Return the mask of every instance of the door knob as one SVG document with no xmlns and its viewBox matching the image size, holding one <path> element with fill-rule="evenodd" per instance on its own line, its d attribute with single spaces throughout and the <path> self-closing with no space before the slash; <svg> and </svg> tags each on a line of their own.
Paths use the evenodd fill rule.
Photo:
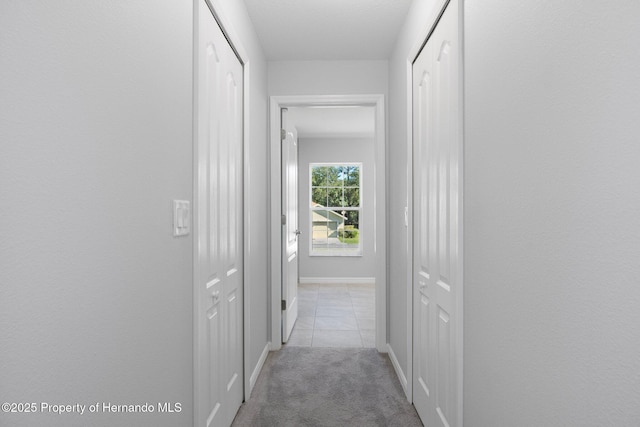
<svg viewBox="0 0 640 427">
<path fill-rule="evenodd" d="M 300 230 L 296 230 L 295 233 L 296 237 L 297 236 L 301 234 L 301 231 Z"/>
</svg>

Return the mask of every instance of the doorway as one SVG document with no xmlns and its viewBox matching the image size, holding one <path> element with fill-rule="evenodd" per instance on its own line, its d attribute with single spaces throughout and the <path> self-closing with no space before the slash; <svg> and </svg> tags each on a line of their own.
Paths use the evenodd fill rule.
<svg viewBox="0 0 640 427">
<path fill-rule="evenodd" d="M 295 287 L 300 285 L 291 308 L 298 310 L 298 318 L 290 334 L 283 335 L 283 341 L 289 346 L 334 347 L 375 347 L 375 282 L 376 256 L 374 248 L 375 138 L 375 108 L 371 106 L 348 106 L 288 107 L 286 113 L 286 135 L 297 135 L 297 164 L 299 189 L 297 222 L 299 247 L 297 259 L 299 275 L 294 278 Z M 285 154 L 290 144 L 287 137 L 283 142 L 283 172 L 291 168 Z M 290 284 L 288 263 L 291 258 L 284 254 L 284 281 Z M 287 302 L 282 325 L 289 322 L 289 294 L 282 298 Z M 283 199 L 291 199 L 284 176 L 292 174 L 284 173 Z M 285 240 L 291 236 L 288 213 Z"/>
<path fill-rule="evenodd" d="M 338 302 L 343 297 L 342 310 L 348 304 L 353 310 L 361 303 L 369 287 L 375 302 L 372 306 L 374 316 L 366 326 L 371 333 L 366 339 L 368 344 L 383 352 L 387 352 L 386 335 L 386 294 L 385 163 L 384 97 L 380 95 L 357 95 L 353 96 L 301 96 L 271 97 L 270 110 L 271 142 L 270 153 L 271 177 L 270 190 L 271 300 L 271 350 L 278 350 L 289 337 L 284 337 L 282 324 L 287 302 L 282 288 L 284 267 L 281 235 L 283 226 L 282 211 L 282 135 L 288 135 L 289 129 L 281 133 L 281 111 L 286 108 L 288 120 L 297 121 L 310 151 L 318 130 L 304 120 L 311 115 L 327 115 L 338 112 L 367 112 L 371 114 L 370 147 L 371 159 L 366 166 L 345 156 L 343 163 L 329 157 L 319 157 L 317 162 L 300 163 L 299 174 L 301 179 L 299 227 L 301 232 L 300 241 L 300 253 L 306 256 L 300 274 L 300 297 L 297 301 L 297 308 L 305 319 L 301 319 L 300 326 L 309 328 L 309 305 L 318 304 L 321 288 L 325 302 L 323 310 L 330 309 L 325 304 L 331 299 Z M 313 273 L 312 264 L 321 265 L 328 260 L 324 254 L 349 266 L 348 257 L 336 257 L 335 251 L 344 248 L 361 258 L 365 244 L 370 247 L 371 273 L 368 277 L 354 277 L 353 270 L 346 279 L 340 272 L 328 275 Z M 360 201 L 360 191 L 364 197 L 368 197 L 367 218 L 363 223 L 368 227 L 366 234 L 360 235 L 360 212 L 363 207 L 353 201 Z M 361 172 L 368 174 L 369 189 L 355 182 Z M 340 150 L 325 141 L 315 141 L 328 150 Z M 327 198 L 329 192 L 339 190 L 342 197 Z M 334 173 L 335 182 L 327 184 L 326 173 Z M 339 136 L 340 130 L 334 127 L 332 136 Z M 347 193 L 353 196 L 347 204 L 344 197 Z M 323 200 L 313 200 L 314 190 L 316 198 L 325 195 Z M 346 298 L 356 298 L 357 303 L 349 302 Z M 364 315 L 364 307 L 360 307 L 360 314 Z M 319 176 L 325 176 L 325 181 L 320 180 Z M 348 187 L 341 190 L 338 185 Z M 324 319 L 328 322 L 336 320 Z"/>
</svg>

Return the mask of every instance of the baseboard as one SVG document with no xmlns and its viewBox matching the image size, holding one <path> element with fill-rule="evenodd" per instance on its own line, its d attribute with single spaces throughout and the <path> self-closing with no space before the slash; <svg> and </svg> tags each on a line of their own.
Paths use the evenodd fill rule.
<svg viewBox="0 0 640 427">
<path fill-rule="evenodd" d="M 406 376 L 402 370 L 400 366 L 399 362 L 390 344 L 387 345 L 388 351 L 388 355 L 391 361 L 395 371 L 401 384 L 407 398 L 410 394 L 408 392 L 408 382 Z"/>
<path fill-rule="evenodd" d="M 248 395 L 250 395 L 254 387 L 258 377 L 263 367 L 270 350 L 270 342 L 267 342 L 259 359 L 251 375 L 249 385 L 250 389 Z"/>
<path fill-rule="evenodd" d="M 299 284 L 375 284 L 375 277 L 299 277 Z"/>
</svg>

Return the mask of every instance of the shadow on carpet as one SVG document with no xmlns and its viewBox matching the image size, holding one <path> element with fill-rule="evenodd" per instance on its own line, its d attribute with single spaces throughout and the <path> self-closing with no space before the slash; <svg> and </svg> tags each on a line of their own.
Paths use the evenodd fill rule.
<svg viewBox="0 0 640 427">
<path fill-rule="evenodd" d="M 305 347 L 285 347 L 278 352 L 272 352 L 267 359 L 249 400 L 242 405 L 232 425 L 238 427 L 263 427 L 316 426 L 320 427 L 347 426 L 423 426 L 414 408 L 407 400 L 387 355 L 379 353 L 374 349 L 311 348 Z"/>
</svg>

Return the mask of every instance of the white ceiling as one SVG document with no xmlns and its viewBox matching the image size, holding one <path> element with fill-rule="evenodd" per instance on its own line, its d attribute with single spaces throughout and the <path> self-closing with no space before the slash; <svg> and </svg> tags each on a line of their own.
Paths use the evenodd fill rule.
<svg viewBox="0 0 640 427">
<path fill-rule="evenodd" d="M 268 60 L 355 60 L 388 59 L 410 6 L 412 0 L 244 0 L 258 36 Z"/>
<path fill-rule="evenodd" d="M 295 126 L 299 137 L 373 137 L 375 132 L 375 107 L 337 107 L 300 107 L 288 108 L 287 117 L 287 122 Z"/>
</svg>

